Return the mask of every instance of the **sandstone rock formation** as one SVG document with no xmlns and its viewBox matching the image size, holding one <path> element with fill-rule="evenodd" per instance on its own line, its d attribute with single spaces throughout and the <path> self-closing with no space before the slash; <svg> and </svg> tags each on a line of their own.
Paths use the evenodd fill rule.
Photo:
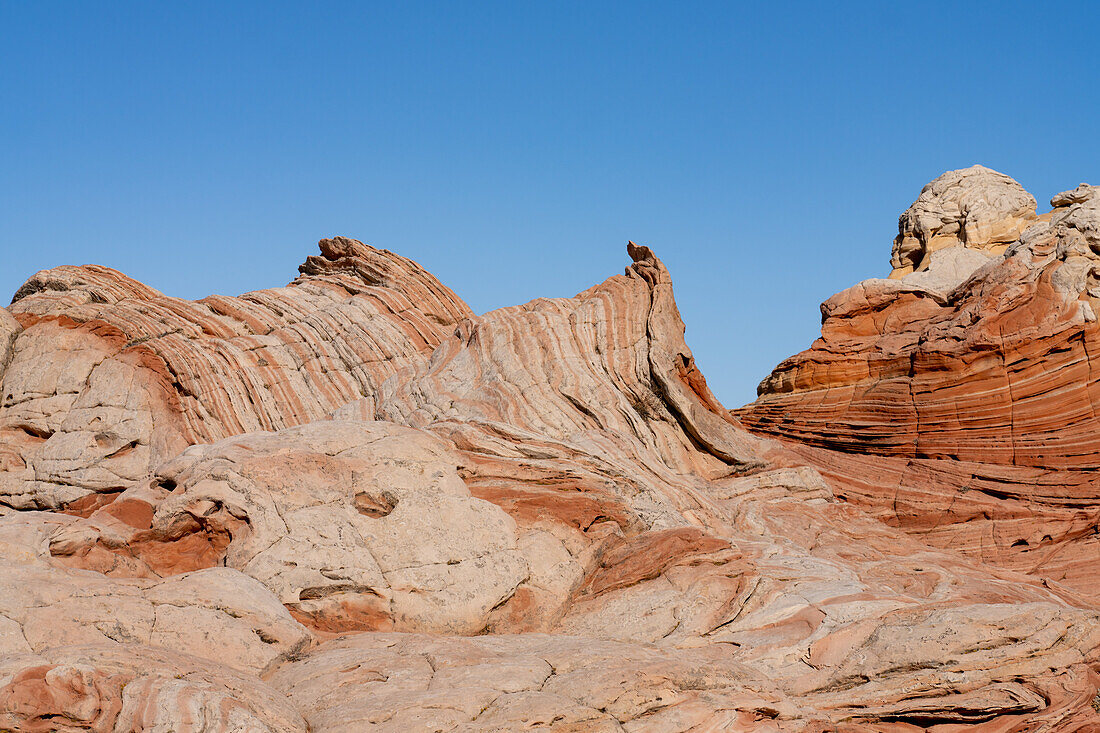
<svg viewBox="0 0 1100 733">
<path fill-rule="evenodd" d="M 479 315 L 415 263 L 347 238 L 324 239 L 288 287 L 191 302 L 168 297 L 103 266 L 62 267 L 32 276 L 0 318 L 0 726 L 11 730 L 744 731 L 1086 730 L 1099 725 L 1100 613 L 1088 583 L 1066 582 L 888 519 L 852 478 L 871 462 L 866 493 L 887 492 L 888 461 L 974 461 L 974 456 L 903 457 L 898 446 L 944 444 L 986 455 L 970 433 L 904 440 L 886 428 L 865 447 L 808 424 L 804 435 L 768 429 L 765 401 L 744 415 L 761 436 L 749 433 L 711 394 L 686 345 L 668 271 L 649 249 L 630 244 L 627 270 L 569 299 L 544 299 Z M 858 349 L 880 344 L 859 317 L 892 299 L 918 304 L 910 320 L 954 308 L 955 289 L 935 284 L 1006 266 L 1029 268 L 1048 257 L 1049 275 L 976 292 L 971 322 L 942 326 L 959 343 L 987 343 L 995 331 L 970 332 L 988 304 L 1065 296 L 1062 311 L 1019 322 L 1018 352 L 1089 321 L 1089 294 L 1071 310 L 1068 293 L 1091 285 L 1091 188 L 1069 193 L 1049 221 L 1035 224 L 1002 255 L 989 252 L 1010 230 L 997 216 L 1032 222 L 1013 187 L 983 169 L 932 191 L 908 230 L 929 250 L 918 272 L 860 292 L 879 306 L 836 305 L 854 324 L 842 365 L 860 365 Z M 1065 409 L 1012 427 L 1003 456 L 1043 456 L 1042 460 L 997 463 L 991 481 L 1041 473 L 1058 499 L 1063 475 L 1079 475 L 1091 433 Z M 1012 507 L 1058 531 L 1081 524 L 1088 485 L 1047 509 L 1041 492 L 1019 490 Z M 791 369 L 789 395 L 814 395 L 819 374 Z M 1060 446 L 1061 453 L 1026 452 L 1028 425 Z M 948 234 L 982 261 L 943 255 Z M 1065 389 L 1091 388 L 1079 368 Z M 874 332 L 899 353 L 908 342 Z M 987 406 L 987 430 L 995 430 L 996 402 Z M 806 402 L 800 414 L 808 422 L 821 406 Z M 973 194 L 971 178 L 992 192 Z"/>
<path fill-rule="evenodd" d="M 1100 189 L 1085 184 L 1052 198 L 1053 211 L 1037 219 L 1020 215 L 1025 201 L 1017 184 L 991 171 L 968 169 L 937 178 L 901 219 L 899 241 L 909 241 L 912 232 L 931 232 L 931 225 L 913 225 L 927 211 L 981 210 L 986 231 L 1017 233 L 1003 253 L 953 275 L 942 288 L 922 278 L 936 269 L 936 255 L 959 257 L 971 246 L 969 236 L 932 254 L 930 269 L 893 280 L 868 280 L 836 295 L 822 305 L 822 336 L 810 349 L 785 361 L 761 384 L 759 400 L 735 413 L 752 431 L 791 440 L 790 448 L 824 472 L 845 499 L 934 545 L 956 549 L 984 561 L 1066 583 L 1095 600 L 1100 596 L 1100 577 L 1093 568 L 1098 556 L 1100 437 L 1097 409 L 1100 387 L 1094 373 L 1100 338 L 1096 320 L 1100 255 Z"/>
</svg>

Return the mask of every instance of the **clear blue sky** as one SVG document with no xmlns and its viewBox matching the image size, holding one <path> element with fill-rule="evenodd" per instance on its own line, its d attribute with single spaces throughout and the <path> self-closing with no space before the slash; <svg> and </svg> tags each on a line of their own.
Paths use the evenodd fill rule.
<svg viewBox="0 0 1100 733">
<path fill-rule="evenodd" d="M 1041 201 L 1084 180 L 1100 183 L 1099 13 L 1095 4 L 937 3 L 455 2 L 422 3 L 0 2 L 0 292 L 8 296 L 38 268 L 91 262 L 113 266 L 174 296 L 199 297 L 285 284 L 321 237 L 343 233 L 415 258 L 481 312 L 543 296 L 569 296 L 624 268 L 626 239 L 652 246 L 672 271 L 689 343 L 717 395 L 731 407 L 754 399 L 756 383 L 781 359 L 806 347 L 819 332 L 819 302 L 862 278 L 885 275 L 897 217 L 925 183 L 945 170 L 980 162 L 1014 176 Z"/>
</svg>

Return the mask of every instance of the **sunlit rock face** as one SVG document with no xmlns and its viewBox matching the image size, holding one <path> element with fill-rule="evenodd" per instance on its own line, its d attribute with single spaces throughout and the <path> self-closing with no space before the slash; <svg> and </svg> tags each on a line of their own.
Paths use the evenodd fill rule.
<svg viewBox="0 0 1100 733">
<path fill-rule="evenodd" d="M 1063 194 L 1050 220 L 1019 212 L 1016 189 L 983 168 L 935 191 L 908 230 L 927 250 L 911 275 L 864 286 L 829 307 L 838 323 L 850 323 L 842 369 L 777 372 L 775 389 L 742 415 L 751 433 L 713 397 L 687 346 L 668 271 L 651 250 L 630 243 L 627 269 L 572 298 L 542 299 L 477 316 L 453 293 L 412 261 L 343 237 L 324 240 L 287 287 L 191 302 L 165 296 L 106 267 L 64 267 L 35 274 L 0 315 L 0 726 L 14 730 L 609 731 L 852 731 L 1089 729 L 1100 724 L 1094 704 L 1100 679 L 1100 620 L 1081 566 L 1067 581 L 913 525 L 950 526 L 937 504 L 953 487 L 929 466 L 992 465 L 989 481 L 1016 485 L 1017 496 L 982 494 L 1017 511 L 1020 526 L 1048 527 L 1070 551 L 1088 542 L 1062 535 L 1086 521 L 1087 481 L 1070 493 L 1062 475 L 1082 476 L 1086 429 L 1076 430 L 1074 399 L 1052 404 L 1033 424 L 1061 446 L 1066 466 L 1025 461 L 1023 421 L 987 452 L 974 447 L 979 434 L 939 435 L 983 456 L 906 456 L 905 425 L 863 445 L 815 424 L 812 395 L 847 384 L 865 350 L 919 348 L 887 333 L 871 314 L 910 303 L 898 323 L 913 329 L 968 297 L 994 304 L 1061 298 L 1057 316 L 1017 319 L 1017 350 L 1043 342 L 1049 321 L 1066 331 L 1091 324 L 1091 188 Z M 893 517 L 876 498 L 899 493 L 893 470 L 926 502 Z M 769 424 L 767 399 L 788 399 L 803 423 L 805 435 Z M 977 304 L 971 322 L 942 326 L 961 343 L 1013 332 L 982 328 Z M 1052 268 L 1048 275 L 975 285 L 1017 259 L 1015 274 Z M 1011 227 L 999 215 L 1030 224 L 1002 254 L 994 251 Z M 1079 368 L 1065 389 L 1090 388 Z"/>
<path fill-rule="evenodd" d="M 953 250 L 956 257 L 965 254 L 974 262 L 976 253 L 995 257 L 1037 220 L 1035 199 L 1012 178 L 977 164 L 969 168 L 948 172 L 926 185 L 915 202 L 899 217 L 899 232 L 894 242 L 891 258 L 892 278 L 900 278 L 915 272 L 926 271 L 935 265 L 933 255 L 940 250 Z"/>
<path fill-rule="evenodd" d="M 1001 254 L 983 244 L 986 260 L 950 272 L 946 263 L 971 262 L 973 239 L 969 234 L 924 256 L 925 270 L 890 280 L 867 280 L 832 297 L 822 305 L 822 335 L 809 349 L 784 361 L 761 383 L 757 402 L 735 412 L 751 431 L 792 441 L 790 447 L 825 473 L 844 498 L 933 545 L 960 551 L 983 561 L 1060 581 L 1093 598 L 1100 596 L 1096 504 L 1100 491 L 1095 471 L 1100 467 L 1100 384 L 1095 376 L 1100 340 L 1096 319 L 1100 294 L 1100 189 L 1085 184 L 1052 198 L 1052 211 L 1040 217 L 1023 216 L 1027 197 L 1014 181 L 984 168 L 947 173 L 929 185 L 902 219 L 900 242 L 918 234 L 926 245 L 941 236 L 923 218 L 929 210 L 979 211 L 986 232 L 1015 233 Z M 967 229 L 959 224 L 950 236 Z"/>
</svg>

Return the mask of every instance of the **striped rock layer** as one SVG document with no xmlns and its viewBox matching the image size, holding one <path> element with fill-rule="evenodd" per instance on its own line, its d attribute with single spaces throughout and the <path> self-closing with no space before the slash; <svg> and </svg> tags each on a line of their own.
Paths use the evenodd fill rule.
<svg viewBox="0 0 1100 733">
<path fill-rule="evenodd" d="M 922 237 L 927 244 L 946 237 L 955 242 L 910 258 L 924 262 L 924 269 L 887 280 L 867 280 L 830 298 L 822 306 L 822 335 L 811 348 L 782 362 L 760 385 L 757 402 L 733 412 L 753 433 L 777 437 L 826 475 L 842 497 L 933 545 L 955 549 L 985 562 L 1062 582 L 1093 599 L 1100 597 L 1100 575 L 1094 570 L 1100 555 L 1100 409 L 1100 326 L 1100 189 L 1085 184 L 1052 198 L 1053 211 L 1039 217 L 1023 208 L 1030 196 L 1008 177 L 978 167 L 949 173 L 931 184 L 900 221 L 895 253 Z M 966 209 L 980 212 L 982 226 L 1001 235 L 979 246 L 953 238 L 971 229 Z M 927 220 L 929 209 L 940 213 L 930 219 L 947 235 L 913 222 Z"/>
<path fill-rule="evenodd" d="M 1100 610 L 1085 589 L 891 525 L 880 506 L 859 498 L 836 446 L 782 442 L 748 432 L 711 394 L 686 345 L 668 271 L 649 249 L 630 244 L 627 270 L 571 298 L 537 300 L 479 315 L 414 262 L 341 236 L 324 241 L 288 287 L 191 302 L 165 296 L 105 267 L 64 267 L 35 274 L 0 314 L 0 730 L 555 731 L 1081 731 L 1099 727 Z M 907 295 L 920 290 L 910 279 L 952 277 L 986 251 L 973 245 L 1007 236 L 988 216 L 1006 206 L 1020 222 L 1018 191 L 1002 191 L 990 205 L 924 202 L 906 257 L 937 236 L 965 237 L 963 257 L 936 242 L 920 259 L 930 265 L 896 280 Z M 1027 240 L 1034 262 L 1061 247 L 1054 217 L 1048 240 Z M 1055 477 L 1081 467 L 1000 466 Z M 1086 437 L 1052 429 L 1070 456 Z M 941 223 L 955 209 L 974 218 L 969 227 Z M 1086 299 L 1058 323 L 1086 322 Z M 869 449 L 858 461 L 907 460 Z M 1038 501 L 1021 489 L 1020 510 Z"/>
</svg>

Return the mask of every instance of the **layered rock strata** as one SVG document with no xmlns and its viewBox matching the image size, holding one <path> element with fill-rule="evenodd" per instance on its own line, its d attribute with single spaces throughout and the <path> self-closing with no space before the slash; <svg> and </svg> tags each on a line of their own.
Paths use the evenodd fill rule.
<svg viewBox="0 0 1100 733">
<path fill-rule="evenodd" d="M 1063 582 L 1095 599 L 1100 593 L 1100 578 L 1093 569 L 1098 556 L 1100 439 L 1100 384 L 1095 375 L 1100 336 L 1096 315 L 1100 300 L 1100 189 L 1085 184 L 1052 198 L 1053 211 L 1035 217 L 1033 200 L 1009 178 L 978 167 L 949 173 L 931 183 L 901 219 L 893 258 L 919 240 L 923 270 L 891 280 L 867 280 L 834 296 L 822 305 L 822 336 L 808 350 L 783 362 L 760 384 L 758 401 L 734 413 L 754 433 L 784 438 L 795 452 L 824 472 L 843 497 L 932 544 L 959 550 L 981 560 Z M 945 236 L 959 241 L 931 245 Z"/>
<path fill-rule="evenodd" d="M 748 433 L 711 394 L 686 345 L 668 271 L 649 249 L 630 244 L 627 270 L 569 299 L 541 299 L 479 316 L 415 263 L 347 238 L 334 238 L 283 288 L 192 302 L 167 297 L 104 267 L 63 267 L 34 275 L 0 317 L 0 458 L 0 727 L 15 730 L 420 730 L 795 731 L 1070 730 L 1099 725 L 1100 611 L 1075 587 L 957 552 L 892 526 L 852 503 L 829 466 L 782 442 Z"/>
</svg>

